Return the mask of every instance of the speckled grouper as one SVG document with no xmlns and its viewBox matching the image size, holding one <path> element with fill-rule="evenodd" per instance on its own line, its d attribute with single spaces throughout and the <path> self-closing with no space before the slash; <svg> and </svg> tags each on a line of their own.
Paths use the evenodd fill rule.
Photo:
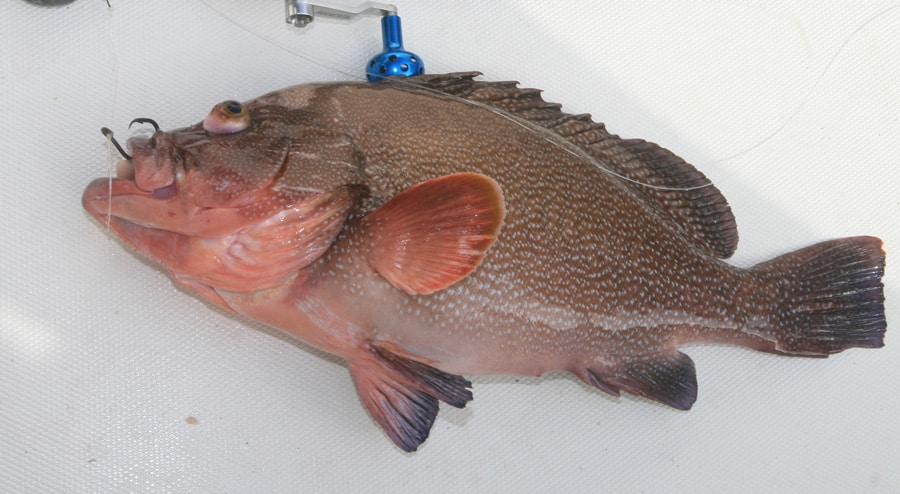
<svg viewBox="0 0 900 494">
<path fill-rule="evenodd" d="M 744 269 L 722 261 L 734 252 L 738 238 L 734 219 L 725 198 L 702 174 L 669 151 L 646 141 L 621 139 L 586 115 L 567 115 L 532 89 L 477 80 L 475 72 L 366 83 L 309 84 L 283 89 L 244 103 L 229 101 L 217 105 L 201 124 L 127 141 L 133 156 L 119 164 L 118 178 L 92 181 L 82 197 L 86 209 L 138 252 L 167 268 L 176 281 L 217 305 L 272 326 L 346 360 L 363 404 L 392 440 L 405 451 L 415 450 L 427 437 L 441 401 L 462 408 L 472 397 L 467 375 L 508 374 L 535 376 L 561 369 L 614 396 L 624 391 L 688 410 L 697 398 L 694 362 L 676 348 L 684 343 L 723 342 L 786 355 L 824 356 L 852 347 L 882 347 L 885 328 L 883 288 L 884 255 L 881 240 L 869 236 L 825 241 Z"/>
</svg>

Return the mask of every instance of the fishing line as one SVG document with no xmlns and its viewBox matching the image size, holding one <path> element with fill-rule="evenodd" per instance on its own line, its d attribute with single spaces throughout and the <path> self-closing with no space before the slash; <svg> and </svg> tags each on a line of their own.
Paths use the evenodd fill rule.
<svg viewBox="0 0 900 494">
<path fill-rule="evenodd" d="M 338 66 L 327 63 L 310 55 L 305 54 L 281 43 L 274 39 L 248 28 L 232 18 L 224 12 L 211 5 L 209 1 L 205 0 L 199 0 L 208 8 L 236 27 L 274 46 L 311 63 L 327 69 L 347 77 L 353 80 L 365 81 L 365 77 L 358 74 L 358 71 L 353 71 L 345 66 Z"/>
<path fill-rule="evenodd" d="M 551 136 L 557 135 L 551 131 L 526 122 L 489 105 L 448 94 L 432 88 L 426 87 L 404 78 L 399 79 L 385 79 L 381 82 L 400 85 L 404 84 L 445 97 L 450 97 L 461 102 L 485 109 L 527 130 L 538 134 L 549 143 L 568 153 L 592 163 L 602 171 L 625 181 L 646 187 L 661 190 L 679 190 L 688 191 L 713 186 L 711 182 L 707 184 L 688 188 L 680 187 L 668 187 L 644 183 L 617 173 L 604 166 L 595 158 L 578 146 L 573 144 L 564 146 L 560 139 L 552 139 Z M 200 0 L 209 9 L 236 27 L 270 44 L 302 59 L 357 81 L 365 81 L 365 78 L 345 67 L 339 67 L 329 64 L 284 45 L 273 39 L 247 27 L 233 19 L 224 12 L 214 7 L 206 0 Z"/>
<path fill-rule="evenodd" d="M 112 61 L 113 81 L 111 112 L 109 116 L 110 122 L 114 119 L 117 107 L 119 83 L 119 61 L 112 29 L 113 10 L 108 7 L 107 11 L 106 26 L 108 45 Z M 107 155 L 108 167 L 107 171 L 108 179 L 107 204 L 106 226 L 108 233 L 111 227 L 112 206 L 113 168 L 114 164 L 113 145 L 111 137 L 107 136 Z"/>
<path fill-rule="evenodd" d="M 813 84 L 792 113 L 775 129 L 770 133 L 757 142 L 746 148 L 724 157 L 705 162 L 704 165 L 723 163 L 746 154 L 760 147 L 772 139 L 782 131 L 801 112 L 817 89 L 822 83 L 826 75 L 837 59 L 854 38 L 858 36 L 863 30 L 872 24 L 881 17 L 896 9 L 900 8 L 900 3 L 889 7 L 873 15 L 867 19 L 846 37 L 834 52 Z"/>
<path fill-rule="evenodd" d="M 620 174 L 606 167 L 595 157 L 582 147 L 567 140 L 552 130 L 540 126 L 520 117 L 505 112 L 488 104 L 463 98 L 455 95 L 448 94 L 436 89 L 421 85 L 412 80 L 404 78 L 383 79 L 379 84 L 402 85 L 412 86 L 419 90 L 430 92 L 443 97 L 451 98 L 463 103 L 479 107 L 491 112 L 528 131 L 536 134 L 551 145 L 578 158 L 591 163 L 601 171 L 624 181 L 652 189 L 659 190 L 682 191 L 691 191 L 713 186 L 712 182 L 692 187 L 673 187 L 656 185 L 642 182 Z"/>
<path fill-rule="evenodd" d="M 417 84 L 409 80 L 390 80 L 389 83 L 398 85 L 407 84 L 418 89 L 453 98 L 459 101 L 486 109 L 521 127 L 538 134 L 549 143 L 568 153 L 591 162 L 601 170 L 622 180 L 651 189 L 677 191 L 691 191 L 713 186 L 713 182 L 691 187 L 675 187 L 663 186 L 646 183 L 627 177 L 607 168 L 588 152 L 577 145 L 569 145 L 553 138 L 554 134 L 549 130 L 535 125 L 483 103 L 469 100 Z M 724 157 L 705 162 L 694 168 L 699 168 L 705 165 L 720 164 L 747 154 L 761 147 L 783 131 L 802 111 L 815 92 L 822 84 L 825 77 L 840 55 L 854 38 L 881 17 L 900 7 L 900 3 L 889 7 L 869 17 L 848 35 L 833 53 L 815 81 L 797 106 L 781 124 L 771 132 L 756 142 L 745 148 Z M 366 80 L 354 70 L 327 62 L 297 50 L 257 31 L 245 26 L 218 8 L 214 7 L 208 0 L 200 0 L 205 6 L 234 26 L 286 52 L 355 81 Z"/>
<path fill-rule="evenodd" d="M 877 20 L 892 11 L 900 8 L 900 4 L 895 4 L 876 13 L 865 20 L 846 37 L 833 53 L 815 81 L 796 107 L 778 127 L 758 141 L 746 148 L 724 157 L 702 163 L 694 167 L 699 170 L 707 165 L 720 164 L 749 153 L 756 149 L 761 147 L 785 129 L 804 108 L 815 92 L 822 84 L 827 74 L 838 58 L 850 43 Z M 677 191 L 690 191 L 709 187 L 714 185 L 711 181 L 706 184 L 690 187 L 672 187 L 653 185 L 629 178 L 609 169 L 579 146 L 575 145 L 563 147 L 559 140 L 543 135 L 544 140 L 571 154 L 594 163 L 600 170 L 625 181 L 651 189 Z M 536 133 L 545 132 L 553 132 L 535 125 L 528 126 L 525 122 L 488 105 L 454 96 L 453 97 L 466 103 L 483 107 L 504 118 Z M 443 94 L 438 90 L 417 86 L 421 89 Z M 397 80 L 396 82 L 416 85 L 411 81 Z"/>
</svg>

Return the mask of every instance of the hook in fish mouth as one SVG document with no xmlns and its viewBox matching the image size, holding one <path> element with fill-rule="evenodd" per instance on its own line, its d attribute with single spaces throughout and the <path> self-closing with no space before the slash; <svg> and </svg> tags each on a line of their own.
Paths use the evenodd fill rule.
<svg viewBox="0 0 900 494">
<path fill-rule="evenodd" d="M 106 127 L 102 127 L 101 132 L 113 145 L 122 156 L 127 160 L 131 160 L 132 158 L 120 145 L 116 140 L 113 135 L 113 131 Z"/>
<path fill-rule="evenodd" d="M 113 131 L 106 127 L 102 127 L 101 132 L 113 145 L 122 156 L 127 160 L 133 159 L 116 140 Z M 152 118 L 142 118 L 134 118 L 129 125 L 129 129 L 135 123 L 147 123 L 153 126 L 155 132 L 160 132 L 160 127 Z"/>
</svg>

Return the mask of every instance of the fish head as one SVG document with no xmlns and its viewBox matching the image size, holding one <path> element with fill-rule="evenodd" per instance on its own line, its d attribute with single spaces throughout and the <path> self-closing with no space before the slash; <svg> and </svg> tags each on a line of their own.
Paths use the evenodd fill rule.
<svg viewBox="0 0 900 494">
<path fill-rule="evenodd" d="M 129 139 L 127 143 L 131 156 L 117 164 L 117 177 L 94 180 L 83 194 L 83 207 L 139 253 L 167 267 L 177 280 L 192 286 L 199 284 L 218 289 L 248 291 L 271 287 L 311 263 L 328 249 L 354 206 L 363 181 L 357 154 L 350 139 L 315 122 L 316 115 L 303 106 L 263 97 L 245 104 L 229 101 L 218 104 L 202 122 L 190 127 Z"/>
</svg>

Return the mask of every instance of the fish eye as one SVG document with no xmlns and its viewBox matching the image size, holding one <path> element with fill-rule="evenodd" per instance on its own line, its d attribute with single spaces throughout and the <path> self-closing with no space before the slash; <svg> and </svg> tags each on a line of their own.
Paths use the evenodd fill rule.
<svg viewBox="0 0 900 494">
<path fill-rule="evenodd" d="M 231 118 L 235 118 L 243 116 L 248 113 L 246 107 L 239 102 L 231 100 L 222 103 L 223 112 Z"/>
<path fill-rule="evenodd" d="M 229 134 L 239 132 L 247 128 L 250 123 L 249 112 L 246 106 L 239 102 L 230 99 L 215 106 L 210 113 L 203 121 L 203 128 L 208 132 L 212 134 Z"/>
</svg>

